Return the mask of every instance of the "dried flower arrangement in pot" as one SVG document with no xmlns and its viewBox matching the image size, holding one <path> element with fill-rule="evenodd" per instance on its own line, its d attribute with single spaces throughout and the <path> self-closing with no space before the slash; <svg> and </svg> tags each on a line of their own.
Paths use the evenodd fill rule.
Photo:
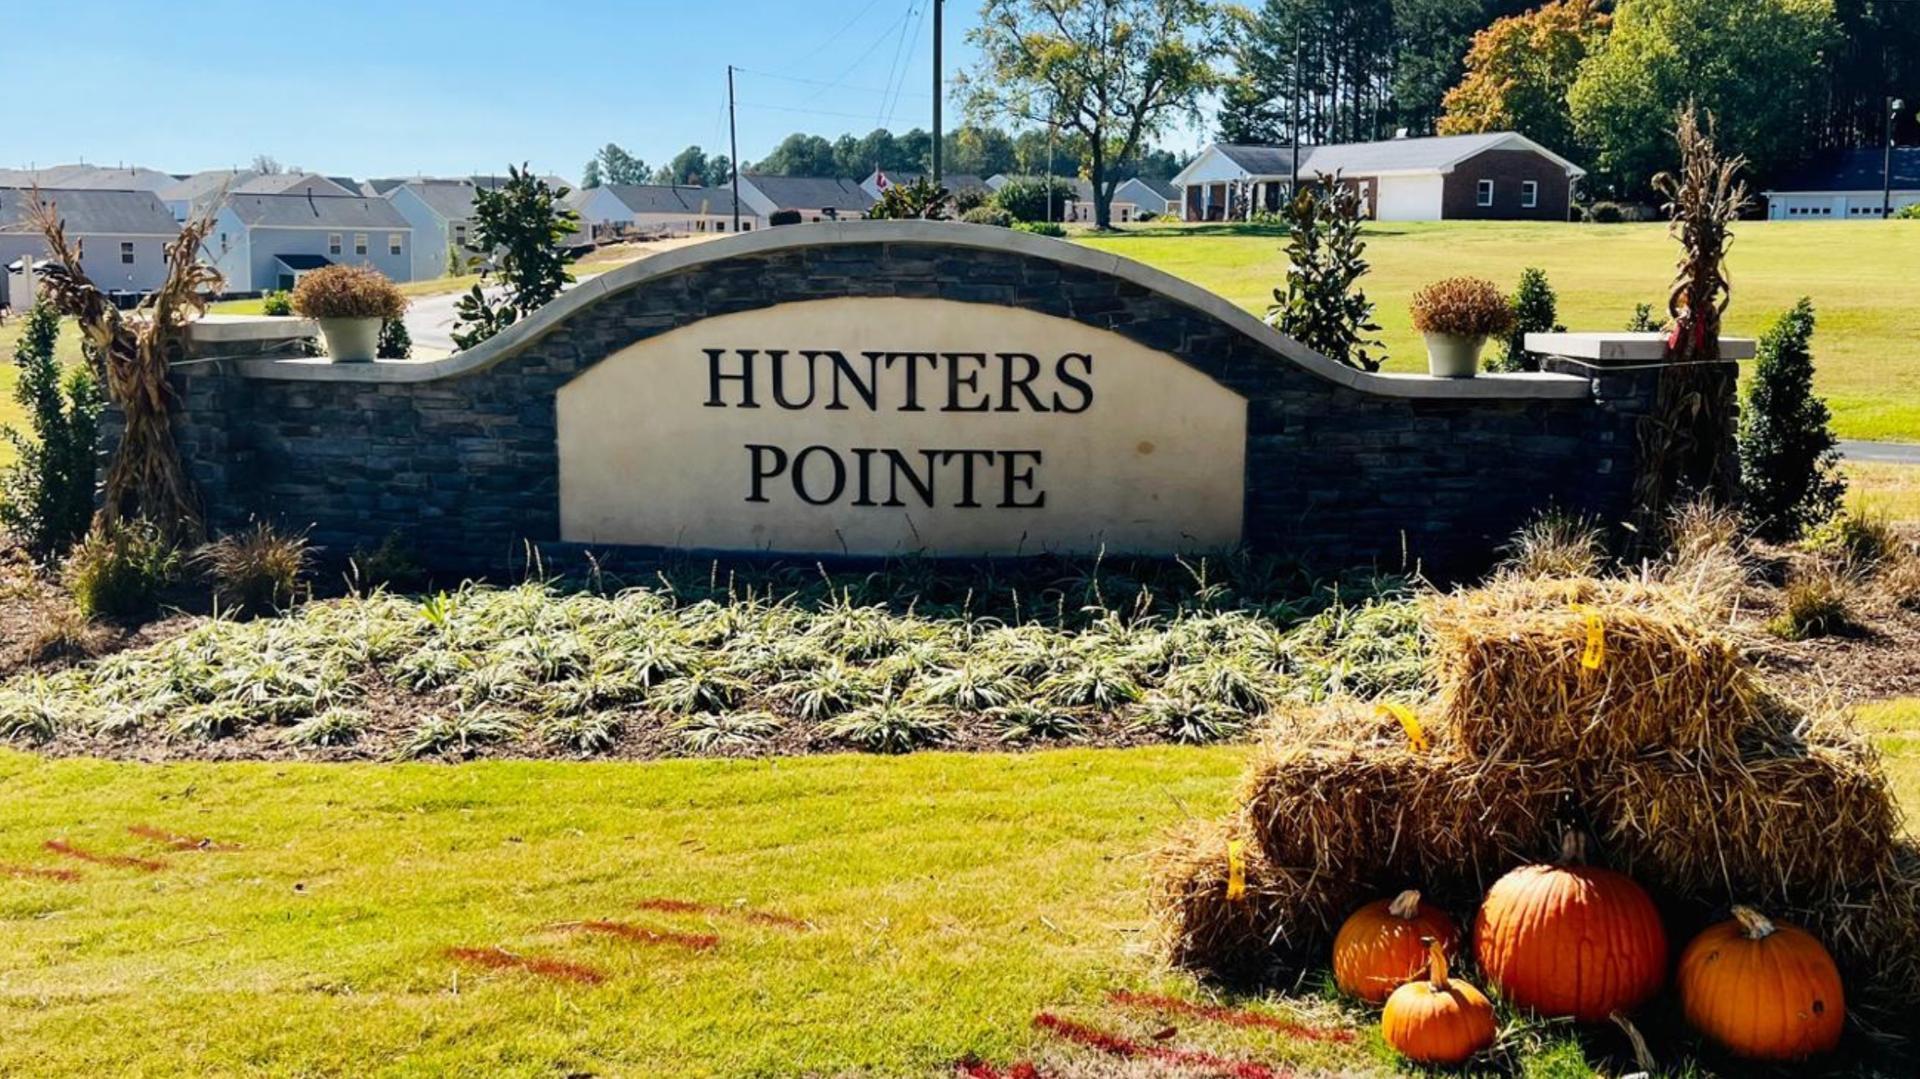
<svg viewBox="0 0 1920 1079">
<path fill-rule="evenodd" d="M 1483 278 L 1463 277 L 1448 278 L 1429 285 L 1415 294 L 1411 305 L 1412 325 L 1426 336 L 1431 374 L 1437 377 L 1472 377 L 1480 367 L 1480 356 L 1488 338 L 1506 334 L 1511 329 L 1514 317 L 1508 302 L 1495 284 Z"/>
<path fill-rule="evenodd" d="M 318 320 L 327 344 L 328 355 L 335 361 L 373 361 L 384 321 L 401 317 L 408 303 L 392 281 L 375 269 L 359 266 L 328 266 L 303 275 L 293 291 L 292 305 L 297 314 Z"/>
</svg>

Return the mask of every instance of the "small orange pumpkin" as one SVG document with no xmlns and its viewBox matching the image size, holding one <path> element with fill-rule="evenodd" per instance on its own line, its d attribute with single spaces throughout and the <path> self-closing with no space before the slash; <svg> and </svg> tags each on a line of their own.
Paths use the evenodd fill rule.
<svg viewBox="0 0 1920 1079">
<path fill-rule="evenodd" d="M 1361 907 L 1344 922 L 1333 943 L 1333 971 L 1338 988 L 1374 1005 L 1383 1002 L 1396 988 L 1419 975 L 1428 965 L 1425 939 L 1434 938 L 1448 954 L 1457 954 L 1460 936 L 1452 920 L 1439 908 L 1423 902 L 1418 890 L 1405 890 L 1392 900 L 1379 900 Z"/>
<path fill-rule="evenodd" d="M 1476 922 L 1476 958 L 1490 985 L 1509 1001 L 1545 1016 L 1568 1016 L 1589 1024 L 1604 1021 L 1615 1012 L 1628 1012 L 1656 994 L 1664 983 L 1669 948 L 1659 913 L 1645 891 L 1624 874 L 1583 864 L 1584 837 L 1571 832 L 1565 840 L 1561 864 L 1518 867 L 1495 882 L 1484 900 Z"/>
<path fill-rule="evenodd" d="M 1844 989 L 1836 964 L 1818 939 L 1798 927 L 1774 923 L 1752 908 L 1736 905 L 1733 919 L 1707 928 L 1685 948 L 1678 967 L 1677 982 L 1686 1018 L 1695 1028 L 1733 1054 L 1746 1059 L 1775 1061 L 1796 1060 L 1833 1050 L 1841 1038 L 1845 1017 Z"/>
<path fill-rule="evenodd" d="M 1404 983 L 1389 996 L 1382 1013 L 1381 1030 L 1385 1042 L 1411 1061 L 1424 1064 L 1457 1065 L 1493 1043 L 1496 1032 L 1494 1009 L 1485 994 L 1467 982 L 1449 979 L 1445 950 L 1436 939 L 1427 941 L 1429 976 Z"/>
</svg>

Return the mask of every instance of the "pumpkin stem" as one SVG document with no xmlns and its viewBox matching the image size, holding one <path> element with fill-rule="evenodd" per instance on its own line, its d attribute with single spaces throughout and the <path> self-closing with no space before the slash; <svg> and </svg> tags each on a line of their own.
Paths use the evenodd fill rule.
<svg viewBox="0 0 1920 1079">
<path fill-rule="evenodd" d="M 1560 865 L 1580 865 L 1586 863 L 1588 856 L 1588 838 L 1585 833 L 1570 829 L 1563 834 L 1561 848 Z"/>
<path fill-rule="evenodd" d="M 1444 950 L 1437 938 L 1429 937 L 1425 938 L 1429 951 L 1430 984 L 1436 992 L 1447 992 L 1449 988 L 1449 969 Z"/>
<path fill-rule="evenodd" d="M 1419 911 L 1421 894 L 1417 889 L 1410 889 L 1402 891 L 1390 904 L 1389 910 L 1392 915 L 1403 920 L 1411 921 L 1415 919 Z"/>
<path fill-rule="evenodd" d="M 1732 908 L 1732 912 L 1746 937 L 1751 940 L 1763 940 L 1777 931 L 1775 925 L 1762 914 L 1753 908 L 1742 905 L 1737 905 Z"/>
</svg>

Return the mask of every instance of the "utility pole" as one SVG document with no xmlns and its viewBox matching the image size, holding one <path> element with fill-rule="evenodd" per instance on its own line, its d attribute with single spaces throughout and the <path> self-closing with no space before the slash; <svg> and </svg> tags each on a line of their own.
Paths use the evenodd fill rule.
<svg viewBox="0 0 1920 1079">
<path fill-rule="evenodd" d="M 1897 118 L 1904 107 L 1904 100 L 1896 98 L 1889 101 L 1883 168 L 1883 219 L 1891 218 L 1891 170 Z"/>
<path fill-rule="evenodd" d="M 733 203 L 732 226 L 735 233 L 739 232 L 741 226 L 739 204 L 739 178 L 740 166 L 737 148 L 737 130 L 735 118 L 734 67 L 730 63 L 727 68 L 729 131 L 732 199 Z"/>
<path fill-rule="evenodd" d="M 943 0 L 933 0 L 932 74 L 933 92 L 932 121 L 932 145 L 931 168 L 933 183 L 938 187 L 942 178 L 942 145 L 943 141 L 942 122 L 942 40 Z"/>
<path fill-rule="evenodd" d="M 1292 92 L 1290 96 L 1291 172 L 1288 198 L 1290 203 L 1298 194 L 1300 154 L 1300 102 L 1302 55 L 1302 42 L 1299 25 L 1296 20 L 1295 31 L 1295 48 L 1292 75 Z"/>
</svg>

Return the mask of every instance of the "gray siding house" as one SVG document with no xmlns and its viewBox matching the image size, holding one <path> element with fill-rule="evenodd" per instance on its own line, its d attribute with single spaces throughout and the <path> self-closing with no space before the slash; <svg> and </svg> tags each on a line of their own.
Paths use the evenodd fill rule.
<svg viewBox="0 0 1920 1079">
<path fill-rule="evenodd" d="M 458 256 L 463 262 L 480 256 L 469 244 L 476 186 L 464 180 L 414 180 L 388 189 L 384 196 L 412 227 L 412 280 L 428 280 L 447 275 L 450 255 L 457 248 Z"/>
<path fill-rule="evenodd" d="M 228 292 L 249 292 L 291 288 L 302 274 L 329 264 L 369 265 L 399 283 L 413 280 L 413 229 L 399 211 L 385 199 L 363 196 L 238 194 L 230 196 L 215 215 L 215 227 L 207 240 L 207 257 L 226 275 Z"/>
<path fill-rule="evenodd" d="M 65 224 L 69 239 L 80 241 L 83 268 L 96 285 L 109 292 L 144 293 L 158 287 L 166 277 L 165 246 L 179 234 L 174 219 L 161 201 L 151 191 L 41 189 L 40 196 L 54 207 Z M 26 305 L 28 297 L 10 295 L 9 280 L 25 281 L 4 269 L 18 263 L 31 264 L 47 257 L 46 243 L 29 221 L 31 190 L 0 187 L 0 302 L 16 307 Z"/>
</svg>

